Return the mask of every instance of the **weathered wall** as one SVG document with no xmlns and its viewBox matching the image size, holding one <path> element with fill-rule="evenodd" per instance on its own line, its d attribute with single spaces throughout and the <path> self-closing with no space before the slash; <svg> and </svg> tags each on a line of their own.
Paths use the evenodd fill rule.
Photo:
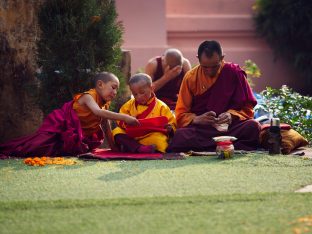
<svg viewBox="0 0 312 234">
<path fill-rule="evenodd" d="M 42 118 L 42 113 L 27 93 L 25 87 L 28 82 L 35 79 L 34 74 L 36 67 L 35 55 L 36 47 L 36 40 L 39 34 L 39 29 L 37 23 L 37 10 L 40 4 L 40 0 L 35 1 L 23 0 L 0 0 L 0 127 L 0 142 L 19 136 L 31 133 L 36 130 L 40 123 Z"/>
</svg>

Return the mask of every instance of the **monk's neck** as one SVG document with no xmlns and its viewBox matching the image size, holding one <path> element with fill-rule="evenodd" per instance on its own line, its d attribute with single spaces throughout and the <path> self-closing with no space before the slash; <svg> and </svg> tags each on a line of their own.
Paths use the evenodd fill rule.
<svg viewBox="0 0 312 234">
<path fill-rule="evenodd" d="M 150 97 L 146 103 L 145 105 L 149 105 L 152 101 L 155 96 L 155 94 L 151 93 Z"/>
</svg>

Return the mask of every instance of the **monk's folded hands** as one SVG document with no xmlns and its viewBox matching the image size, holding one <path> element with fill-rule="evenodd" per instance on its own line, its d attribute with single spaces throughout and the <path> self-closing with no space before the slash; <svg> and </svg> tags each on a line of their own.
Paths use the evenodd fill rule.
<svg viewBox="0 0 312 234">
<path fill-rule="evenodd" d="M 207 112 L 201 115 L 197 116 L 193 119 L 193 124 L 200 125 L 211 125 L 215 124 L 217 120 L 216 115 L 216 113 L 212 111 L 208 111 L 210 112 Z"/>
<path fill-rule="evenodd" d="M 221 113 L 218 117 L 217 120 L 217 124 L 228 124 L 230 125 L 232 121 L 232 117 L 230 113 L 226 112 L 223 112 L 225 113 Z"/>
</svg>

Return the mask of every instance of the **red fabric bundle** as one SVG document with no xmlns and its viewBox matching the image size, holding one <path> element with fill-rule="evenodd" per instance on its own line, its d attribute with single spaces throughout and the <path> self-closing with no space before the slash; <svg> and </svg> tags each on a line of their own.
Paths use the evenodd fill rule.
<svg viewBox="0 0 312 234">
<path fill-rule="evenodd" d="M 129 136 L 134 137 L 138 137 L 143 136 L 149 133 L 154 132 L 161 132 L 165 134 L 167 133 L 167 129 L 164 127 L 168 124 L 168 120 L 167 117 L 163 116 L 159 116 L 159 117 L 148 118 L 144 119 L 139 119 L 140 125 L 138 126 L 127 126 L 126 128 L 126 132 Z"/>
</svg>

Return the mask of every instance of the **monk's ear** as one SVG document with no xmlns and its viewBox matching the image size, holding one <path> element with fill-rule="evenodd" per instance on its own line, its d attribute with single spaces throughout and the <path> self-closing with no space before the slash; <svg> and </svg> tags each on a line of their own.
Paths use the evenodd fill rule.
<svg viewBox="0 0 312 234">
<path fill-rule="evenodd" d="M 196 57 L 200 63 L 200 58 L 197 54 Z"/>
<path fill-rule="evenodd" d="M 222 55 L 221 57 L 221 61 L 224 59 L 225 55 Z"/>
<path fill-rule="evenodd" d="M 96 87 L 102 88 L 104 84 L 105 83 L 101 80 L 98 80 L 96 83 Z"/>
</svg>

